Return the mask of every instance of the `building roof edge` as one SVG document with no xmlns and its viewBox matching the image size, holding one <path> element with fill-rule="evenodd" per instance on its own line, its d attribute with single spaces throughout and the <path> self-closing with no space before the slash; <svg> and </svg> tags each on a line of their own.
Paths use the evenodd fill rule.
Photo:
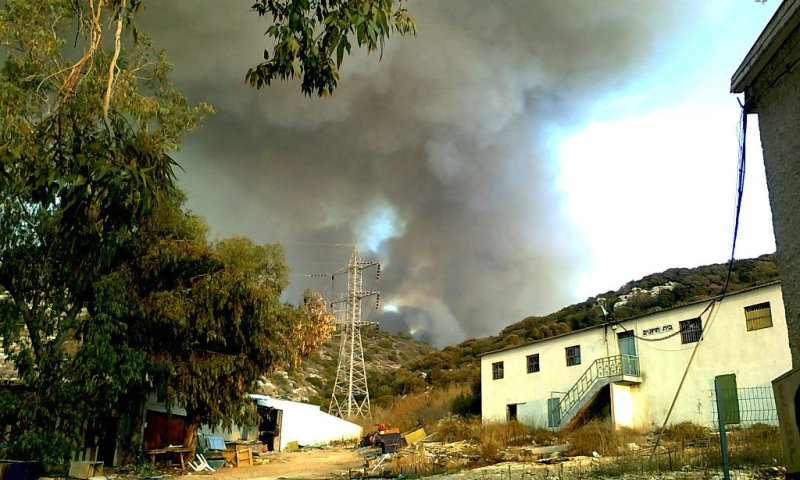
<svg viewBox="0 0 800 480">
<path fill-rule="evenodd" d="M 800 21 L 800 0 L 784 0 L 757 39 L 731 78 L 730 93 L 741 93 L 751 86 L 772 57 Z"/>
<path fill-rule="evenodd" d="M 478 358 L 496 353 L 508 351 L 541 343 L 598 328 L 602 328 L 605 324 L 600 324 L 549 337 L 519 345 L 499 349 L 479 354 Z M 671 307 L 656 311 L 622 319 L 611 323 L 617 324 L 636 320 L 659 313 L 666 312 L 696 305 L 721 298 L 719 296 L 708 297 L 687 303 L 675 305 Z M 725 297 L 728 297 L 755 290 L 780 284 L 781 280 L 776 280 L 766 283 L 757 285 L 726 294 Z"/>
</svg>

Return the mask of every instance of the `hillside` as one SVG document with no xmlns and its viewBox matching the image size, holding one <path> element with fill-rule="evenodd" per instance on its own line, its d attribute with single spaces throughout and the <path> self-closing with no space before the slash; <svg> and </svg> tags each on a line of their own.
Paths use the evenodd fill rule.
<svg viewBox="0 0 800 480">
<path fill-rule="evenodd" d="M 362 339 L 372 404 L 390 404 L 396 391 L 392 381 L 388 386 L 378 383 L 387 377 L 402 383 L 406 377 L 418 378 L 418 375 L 412 375 L 405 367 L 418 361 L 436 350 L 426 343 L 418 341 L 403 333 L 396 335 L 374 328 L 367 328 L 362 331 Z M 325 411 L 328 406 L 335 378 L 340 337 L 334 337 L 322 345 L 319 351 L 295 370 L 276 372 L 264 378 L 260 385 L 260 393 L 271 395 L 286 399 L 321 405 Z"/>
<path fill-rule="evenodd" d="M 719 295 L 723 288 L 728 270 L 726 264 L 714 264 L 693 268 L 674 268 L 629 282 L 616 290 L 602 293 L 544 316 L 528 316 L 503 328 L 496 336 L 467 340 L 461 343 L 438 350 L 404 335 L 396 336 L 383 331 L 370 329 L 363 334 L 369 381 L 370 393 L 373 405 L 390 405 L 395 397 L 434 388 L 439 388 L 454 384 L 465 386 L 477 384 L 479 376 L 479 355 L 490 351 L 510 347 L 596 325 L 603 323 L 602 311 L 597 305 L 602 298 L 610 319 L 624 319 Z M 279 372 L 266 379 L 264 386 L 264 392 L 289 398 L 320 403 L 327 407 L 335 377 L 337 346 L 328 341 L 319 354 L 294 372 Z M 779 272 L 772 254 L 754 258 L 734 261 L 728 292 L 732 292 L 777 280 Z"/>
</svg>

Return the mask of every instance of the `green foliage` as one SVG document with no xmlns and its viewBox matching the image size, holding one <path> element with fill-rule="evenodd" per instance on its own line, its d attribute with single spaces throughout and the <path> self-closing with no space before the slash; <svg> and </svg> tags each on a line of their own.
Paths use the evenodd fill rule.
<svg viewBox="0 0 800 480">
<path fill-rule="evenodd" d="M 481 386 L 479 381 L 477 381 L 472 384 L 470 391 L 459 394 L 453 401 L 451 405 L 451 410 L 453 414 L 463 416 L 477 416 L 481 415 Z"/>
<path fill-rule="evenodd" d="M 230 426 L 233 422 L 249 420 L 253 412 L 245 407 L 248 394 L 255 391 L 258 378 L 265 373 L 278 367 L 291 367 L 315 352 L 319 344 L 331 334 L 334 318 L 328 314 L 320 297 L 308 291 L 299 307 L 281 302 L 280 297 L 288 281 L 288 268 L 280 245 L 257 245 L 247 238 L 236 237 L 209 243 L 199 234 L 205 231 L 198 219 L 183 212 L 181 205 L 182 198 L 176 197 L 171 204 L 164 203 L 155 214 L 163 221 L 150 231 L 143 232 L 131 246 L 126 261 L 112 276 L 122 278 L 128 290 L 126 318 L 129 334 L 124 340 L 134 351 L 147 353 L 144 369 L 151 383 L 134 397 L 141 399 L 151 392 L 167 403 L 183 405 L 193 426 L 202 424 Z"/>
<path fill-rule="evenodd" d="M 298 308 L 279 301 L 288 277 L 282 249 L 276 245 L 260 246 L 240 237 L 209 244 L 202 221 L 186 213 L 174 184 L 174 162 L 169 155 L 212 109 L 204 104 L 194 107 L 168 82 L 169 63 L 134 26 L 133 16 L 142 4 L 139 0 L 88 1 L 84 0 L 8 0 L 0 3 L 0 292 L 0 347 L 17 370 L 18 378 L 0 390 L 0 420 L 11 429 L 0 444 L 0 456 L 40 460 L 47 468 L 63 464 L 92 422 L 128 417 L 133 423 L 144 396 L 152 391 L 169 403 L 182 403 L 192 415 L 192 422 L 229 423 L 246 415 L 241 402 L 261 373 L 279 365 L 291 365 L 312 354 L 333 326 L 319 298 L 308 293 Z"/>
<path fill-rule="evenodd" d="M 403 35 L 416 33 L 416 25 L 402 4 L 404 0 L 257 0 L 252 7 L 260 16 L 270 17 L 271 22 L 265 33 L 274 43 L 272 50 L 264 49 L 264 61 L 248 71 L 246 79 L 251 85 L 260 88 L 271 84 L 273 80 L 301 77 L 301 90 L 307 95 L 316 94 L 321 96 L 331 94 L 338 84 L 339 72 L 345 53 L 350 54 L 353 39 L 357 47 L 366 47 L 367 51 L 383 50 L 385 40 L 393 31 Z"/>
</svg>

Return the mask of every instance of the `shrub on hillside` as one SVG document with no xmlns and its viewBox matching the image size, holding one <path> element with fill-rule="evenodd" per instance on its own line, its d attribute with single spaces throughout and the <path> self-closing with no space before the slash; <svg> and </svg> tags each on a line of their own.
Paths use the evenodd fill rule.
<svg viewBox="0 0 800 480">
<path fill-rule="evenodd" d="M 479 416 L 481 413 L 481 388 L 479 382 L 475 382 L 469 392 L 464 392 L 458 395 L 453 401 L 451 405 L 451 410 L 454 415 L 467 416 Z"/>
</svg>

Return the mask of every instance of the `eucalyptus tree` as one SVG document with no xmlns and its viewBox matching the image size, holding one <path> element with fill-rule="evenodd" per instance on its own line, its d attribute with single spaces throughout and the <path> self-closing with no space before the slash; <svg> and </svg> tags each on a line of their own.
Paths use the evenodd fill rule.
<svg viewBox="0 0 800 480">
<path fill-rule="evenodd" d="M 278 301 L 287 277 L 280 248 L 234 239 L 211 243 L 205 238 L 203 224 L 183 211 L 175 185 L 173 152 L 179 149 L 184 135 L 197 128 L 212 108 L 205 104 L 192 105 L 170 84 L 168 59 L 136 28 L 135 15 L 143 7 L 142 0 L 6 0 L 0 3 L 0 320 L 0 349 L 18 373 L 0 388 L 0 422 L 13 428 L 2 442 L 2 454 L 57 465 L 70 456 L 91 421 L 128 414 L 147 392 L 154 392 L 169 402 L 183 403 L 192 414 L 191 422 L 231 422 L 247 414 L 236 404 L 260 372 L 307 356 L 330 330 L 330 319 L 317 297 L 308 296 L 298 308 Z M 273 45 L 265 51 L 265 61 L 246 74 L 253 86 L 261 87 L 276 79 L 299 77 L 303 93 L 332 93 L 345 52 L 350 53 L 350 39 L 369 50 L 379 49 L 390 32 L 413 33 L 414 25 L 399 2 L 384 0 L 281 0 L 256 2 L 254 10 L 272 22 L 266 32 Z"/>
<path fill-rule="evenodd" d="M 181 192 L 177 192 L 155 209 L 151 226 L 121 250 L 116 270 L 102 279 L 101 297 L 96 305 L 98 315 L 106 316 L 105 324 L 117 323 L 123 326 L 116 342 L 143 354 L 141 370 L 146 374 L 147 382 L 131 382 L 119 402 L 120 412 L 132 426 L 125 446 L 129 453 L 135 450 L 142 402 L 147 395 L 154 394 L 165 403 L 185 407 L 189 427 L 184 444 L 191 445 L 197 428 L 202 424 L 230 426 L 234 422 L 249 422 L 255 412 L 246 404 L 247 394 L 256 391 L 258 382 L 265 373 L 276 368 L 291 368 L 313 353 L 333 331 L 333 318 L 318 295 L 307 291 L 298 307 L 284 302 L 280 298 L 288 282 L 288 268 L 280 244 L 259 245 L 246 238 L 237 237 L 208 242 L 203 221 L 183 210 Z"/>
<path fill-rule="evenodd" d="M 165 57 L 142 36 L 135 42 L 124 42 L 123 31 L 140 5 L 138 1 L 6 0 L 0 10 L 0 41 L 3 64 L 0 73 L 0 287 L 5 291 L 0 306 L 0 333 L 4 353 L 17 369 L 18 377 L 0 396 L 0 417 L 16 426 L 3 444 L 7 454 L 55 463 L 69 456 L 88 420 L 107 414 L 130 382 L 139 381 L 144 354 L 123 343 L 106 344 L 124 326 L 108 322 L 93 313 L 99 280 L 114 268 L 118 249 L 145 228 L 160 197 L 174 189 L 174 163 L 168 154 L 180 146 L 184 133 L 193 129 L 210 109 L 207 105 L 190 106 L 184 97 L 170 85 Z"/>
</svg>

